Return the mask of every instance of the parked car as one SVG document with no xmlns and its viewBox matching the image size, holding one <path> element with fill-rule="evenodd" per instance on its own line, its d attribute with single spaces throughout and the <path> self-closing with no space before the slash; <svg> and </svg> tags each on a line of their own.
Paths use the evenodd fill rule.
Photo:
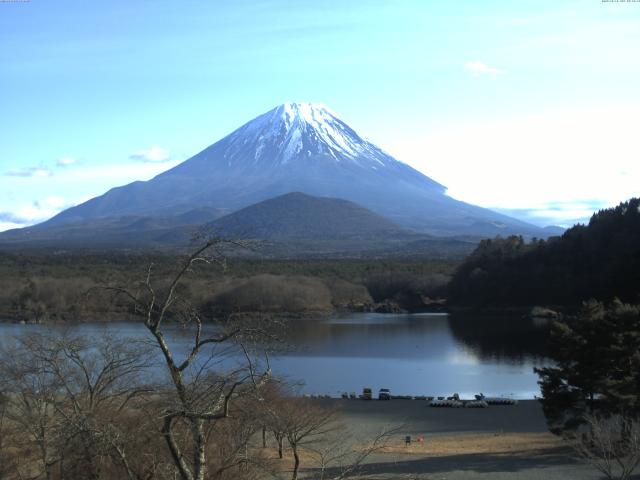
<svg viewBox="0 0 640 480">
<path fill-rule="evenodd" d="M 372 389 L 370 388 L 365 387 L 364 389 L 363 387 L 362 399 L 365 400 L 371 400 L 372 398 Z"/>
<path fill-rule="evenodd" d="M 391 398 L 390 390 L 388 389 L 383 388 L 379 390 L 378 399 L 379 400 L 390 400 Z"/>
</svg>

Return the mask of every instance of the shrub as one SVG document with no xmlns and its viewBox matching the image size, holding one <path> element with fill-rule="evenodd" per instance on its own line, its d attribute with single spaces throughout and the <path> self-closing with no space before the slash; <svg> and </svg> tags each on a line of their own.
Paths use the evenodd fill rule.
<svg viewBox="0 0 640 480">
<path fill-rule="evenodd" d="M 210 304 L 214 309 L 225 311 L 259 312 L 288 312 L 327 311 L 332 309 L 332 298 L 330 290 L 323 282 L 316 278 L 301 276 L 287 276 L 264 274 L 242 279 L 233 280 L 211 299 Z"/>
</svg>

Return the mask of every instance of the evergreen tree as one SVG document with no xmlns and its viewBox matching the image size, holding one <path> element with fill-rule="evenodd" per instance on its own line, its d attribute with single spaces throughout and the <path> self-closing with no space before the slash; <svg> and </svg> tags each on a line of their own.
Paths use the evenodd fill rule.
<svg viewBox="0 0 640 480">
<path fill-rule="evenodd" d="M 534 370 L 540 377 L 543 409 L 551 431 L 555 433 L 576 429 L 582 422 L 586 414 L 609 415 L 619 413 L 636 419 L 640 413 L 640 306 L 631 306 L 615 300 L 608 309 L 602 303 L 593 300 L 584 303 L 580 314 L 564 323 L 555 323 L 551 335 L 551 356 L 557 365 Z"/>
<path fill-rule="evenodd" d="M 640 299 L 638 289 L 640 282 L 640 198 L 634 198 L 613 208 L 600 211 L 593 215 L 588 225 L 577 225 L 566 231 L 562 237 L 553 237 L 546 241 L 536 240 L 527 243 L 520 237 L 515 236 L 482 241 L 475 250 L 457 269 L 448 288 L 448 300 L 454 304 L 482 306 L 519 305 L 525 306 L 544 305 L 579 306 L 581 301 L 587 298 L 597 298 L 610 301 L 617 297 L 629 302 L 637 303 Z"/>
</svg>

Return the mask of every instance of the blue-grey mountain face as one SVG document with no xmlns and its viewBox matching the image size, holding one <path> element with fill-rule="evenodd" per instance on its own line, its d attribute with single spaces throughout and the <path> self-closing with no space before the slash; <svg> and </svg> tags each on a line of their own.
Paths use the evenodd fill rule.
<svg viewBox="0 0 640 480">
<path fill-rule="evenodd" d="M 61 213 L 43 226 L 108 217 L 178 215 L 197 209 L 208 208 L 221 212 L 230 212 L 273 197 L 295 191 L 317 196 L 346 199 L 364 206 L 404 227 L 410 227 L 423 232 L 445 235 L 457 234 L 490 235 L 501 233 L 518 233 L 544 236 L 541 229 L 500 214 L 455 200 L 447 196 L 444 187 L 406 164 L 397 160 L 360 136 L 323 105 L 305 103 L 287 103 L 258 117 L 183 163 L 147 182 L 137 182 L 113 189 L 101 196 Z"/>
</svg>

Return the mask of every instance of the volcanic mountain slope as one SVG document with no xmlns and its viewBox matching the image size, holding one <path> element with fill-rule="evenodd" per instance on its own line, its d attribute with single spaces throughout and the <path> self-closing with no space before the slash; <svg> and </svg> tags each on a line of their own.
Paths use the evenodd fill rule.
<svg viewBox="0 0 640 480">
<path fill-rule="evenodd" d="M 147 246 L 175 246 L 175 242 L 162 240 L 164 234 L 176 237 L 175 232 L 180 232 L 179 238 L 182 243 L 188 243 L 191 234 L 201 229 L 202 225 L 220 217 L 222 213 L 214 209 L 202 208 L 189 211 L 179 215 L 149 216 L 128 215 L 115 217 L 102 217 L 75 222 L 51 224 L 48 222 L 27 228 L 15 229 L 0 233 L 0 248 L 13 250 L 27 248 L 83 249 L 140 248 Z"/>
<path fill-rule="evenodd" d="M 298 192 L 293 192 L 255 204 L 223 217 L 203 227 L 203 231 L 227 239 L 258 240 L 254 245 L 256 252 L 269 255 L 294 257 L 314 255 L 344 256 L 399 255 L 440 256 L 460 256 L 468 253 L 476 246 L 474 242 L 449 238 L 444 239 L 414 232 L 404 229 L 385 218 L 361 206 L 346 200 L 312 196 Z M 184 230 L 175 230 L 175 234 L 184 235 Z M 174 238 L 175 243 L 181 243 L 178 238 Z"/>
<path fill-rule="evenodd" d="M 224 237 L 231 238 L 243 238 L 273 240 L 336 240 L 359 239 L 368 240 L 377 238 L 411 234 L 392 222 L 381 216 L 352 202 L 340 199 L 314 197 L 297 191 L 255 204 L 223 217 L 209 224 L 208 228 Z"/>
<path fill-rule="evenodd" d="M 301 257 L 341 257 L 402 256 L 457 257 L 470 253 L 475 246 L 475 242 L 464 239 L 434 237 L 403 229 L 389 220 L 361 206 L 347 200 L 310 196 L 296 191 L 246 207 L 212 222 L 202 223 L 202 219 L 210 218 L 216 211 L 201 210 L 173 217 L 111 217 L 30 229 L 5 232 L 1 246 L 7 249 L 48 248 L 98 251 L 123 248 L 132 250 L 191 248 L 195 233 L 198 238 L 214 236 L 230 240 L 250 240 L 250 248 L 232 249 L 229 253 L 234 256 Z M 178 226 L 171 226 L 178 221 Z"/>
<path fill-rule="evenodd" d="M 195 209 L 208 208 L 223 212 L 232 212 L 258 202 L 291 192 L 300 192 L 315 196 L 339 198 L 355 202 L 385 217 L 401 226 L 436 235 L 469 235 L 490 236 L 515 233 L 546 236 L 542 229 L 498 213 L 455 200 L 447 196 L 445 187 L 391 156 L 360 136 L 323 105 L 304 103 L 286 103 L 258 117 L 183 163 L 146 182 L 136 182 L 117 188 L 63 212 L 38 227 L 43 228 L 99 219 L 129 216 L 150 217 L 180 215 Z"/>
</svg>

